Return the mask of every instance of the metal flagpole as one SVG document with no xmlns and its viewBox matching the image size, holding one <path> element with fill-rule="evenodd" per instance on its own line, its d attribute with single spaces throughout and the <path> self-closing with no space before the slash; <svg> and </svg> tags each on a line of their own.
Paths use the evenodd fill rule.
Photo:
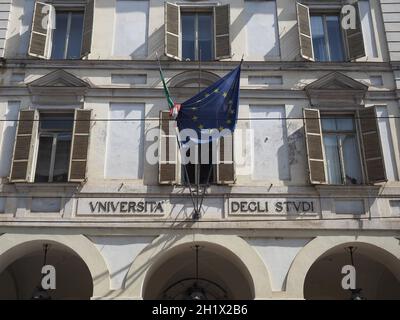
<svg viewBox="0 0 400 320">
<path fill-rule="evenodd" d="M 200 186 L 200 182 L 201 164 L 201 159 L 200 144 L 197 144 L 197 149 L 198 153 L 197 157 L 198 163 L 196 173 L 196 205 L 195 212 L 193 218 L 197 220 L 198 219 L 200 218 L 200 213 L 201 207 L 199 207 Z M 198 89 L 198 93 L 202 92 L 201 91 L 201 48 L 199 48 L 199 70 Z"/>
</svg>

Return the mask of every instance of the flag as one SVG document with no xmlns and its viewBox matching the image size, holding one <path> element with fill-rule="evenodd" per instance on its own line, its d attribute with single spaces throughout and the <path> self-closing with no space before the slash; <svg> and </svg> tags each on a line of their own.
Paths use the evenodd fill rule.
<svg viewBox="0 0 400 320">
<path fill-rule="evenodd" d="M 160 64 L 159 69 L 160 75 L 162 82 L 164 90 L 164 93 L 167 99 L 169 110 L 173 109 L 174 105 L 174 103 L 171 97 L 170 96 L 169 90 L 166 84 L 164 76 Z"/>
<path fill-rule="evenodd" d="M 216 129 L 220 132 L 225 131 L 228 129 L 233 132 L 236 126 L 238 114 L 238 109 L 240 82 L 241 64 L 225 76 L 213 84 L 185 102 L 181 104 L 177 119 L 177 124 L 179 131 L 186 129 L 193 129 L 197 134 L 198 140 L 190 139 L 194 142 L 198 143 L 209 142 L 201 139 L 202 133 L 208 132 L 212 129 Z M 181 141 L 185 143 L 189 141 Z"/>
<path fill-rule="evenodd" d="M 170 93 L 163 74 L 160 62 L 158 59 L 159 65 L 159 69 L 160 75 L 162 82 L 165 96 L 166 96 L 167 101 L 170 112 L 170 115 L 174 118 L 176 118 L 180 109 L 181 105 L 179 104 L 174 103 L 170 95 Z"/>
</svg>

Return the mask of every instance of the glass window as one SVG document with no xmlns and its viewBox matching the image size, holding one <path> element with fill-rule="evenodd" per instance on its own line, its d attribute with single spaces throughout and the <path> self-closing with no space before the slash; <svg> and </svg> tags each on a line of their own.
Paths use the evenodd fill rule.
<svg viewBox="0 0 400 320">
<path fill-rule="evenodd" d="M 322 114 L 321 118 L 324 148 L 325 152 L 328 183 L 333 184 L 362 184 L 362 178 L 361 163 L 359 153 L 356 130 L 354 118 L 350 116 L 323 116 Z"/>
<path fill-rule="evenodd" d="M 70 153 L 72 136 L 73 120 L 73 113 L 40 113 L 39 140 L 38 152 L 35 176 L 35 182 L 65 182 L 68 180 L 68 176 Z"/>
<path fill-rule="evenodd" d="M 53 34 L 52 59 L 79 59 L 81 54 L 81 50 L 83 30 L 83 18 L 84 14 L 80 11 L 72 11 L 68 12 L 64 11 L 56 11 L 56 28 Z"/>
<path fill-rule="evenodd" d="M 198 163 L 188 163 L 182 167 L 182 177 L 185 185 L 189 179 L 191 184 L 208 184 L 214 182 L 214 170 L 215 168 L 213 164 L 212 159 L 213 144 L 211 142 L 209 145 L 205 144 L 200 144 L 196 147 L 198 147 L 198 156 L 199 158 Z M 190 156 L 190 148 L 186 154 L 189 159 Z M 208 162 L 204 157 L 207 157 L 208 152 Z M 203 158 L 202 160 L 201 156 L 203 152 Z M 186 167 L 186 173 L 184 167 Z"/>
<path fill-rule="evenodd" d="M 213 60 L 213 15 L 210 13 L 206 13 L 182 12 L 181 18 L 182 28 L 182 57 L 185 61 L 189 60 L 192 61 L 196 60 L 207 61 Z"/>
<path fill-rule="evenodd" d="M 311 24 L 313 45 L 315 58 L 316 61 L 344 61 L 345 57 L 343 42 L 343 39 L 340 26 L 340 19 L 338 15 L 311 15 Z"/>
</svg>

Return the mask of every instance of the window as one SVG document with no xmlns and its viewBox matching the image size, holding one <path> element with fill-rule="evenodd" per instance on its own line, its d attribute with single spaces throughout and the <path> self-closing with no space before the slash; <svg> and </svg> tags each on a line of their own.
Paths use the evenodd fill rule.
<svg viewBox="0 0 400 320">
<path fill-rule="evenodd" d="M 344 114 L 342 113 L 336 114 L 330 113 L 321 115 L 319 109 L 304 109 L 303 113 L 307 152 L 307 156 L 310 181 L 313 184 L 337 184 L 356 185 L 365 183 L 372 184 L 387 181 L 386 171 L 380 138 L 379 130 L 375 107 L 362 107 L 353 113 Z"/>
<path fill-rule="evenodd" d="M 230 34 L 230 5 L 219 5 L 205 4 L 197 6 L 179 5 L 167 2 L 165 4 L 165 54 L 169 57 L 184 61 L 188 60 L 192 61 L 201 59 L 202 61 L 217 60 L 231 57 Z"/>
<path fill-rule="evenodd" d="M 73 125 L 74 121 L 74 113 L 40 113 L 39 130 L 39 140 L 35 176 L 35 182 L 64 182 L 68 181 L 68 174 Z"/>
<path fill-rule="evenodd" d="M 333 184 L 363 184 L 359 147 L 357 140 L 357 134 L 354 117 L 351 115 L 331 115 L 327 116 L 321 115 L 322 132 L 324 149 L 326 160 L 326 170 L 328 183 Z"/>
<path fill-rule="evenodd" d="M 180 156 L 178 148 L 176 130 L 176 122 L 170 116 L 169 111 L 160 111 L 160 118 L 159 161 L 159 183 L 168 185 L 175 184 L 188 183 L 186 182 L 205 184 L 207 183 L 208 176 L 210 172 L 209 183 L 230 184 L 235 183 L 235 170 L 233 146 L 233 135 L 227 135 L 219 138 L 217 143 L 214 142 L 214 146 L 210 143 L 208 156 L 209 162 L 197 164 L 187 164 L 186 168 L 188 172 L 189 179 L 186 178 L 186 174 L 183 165 L 180 164 Z M 203 151 L 203 157 L 207 157 L 206 151 L 200 149 L 208 146 L 200 145 L 199 156 Z M 213 147 L 215 148 L 216 154 L 213 154 Z M 190 159 L 190 154 L 185 155 Z M 213 165 L 213 155 L 215 159 Z"/>
<path fill-rule="evenodd" d="M 22 109 L 19 113 L 10 177 L 10 182 L 84 182 L 86 178 L 86 172 L 91 120 L 91 110 L 77 109 L 73 112 L 63 111 L 42 111 L 27 109 Z"/>
<path fill-rule="evenodd" d="M 312 39 L 314 51 L 315 61 L 345 61 L 345 53 L 343 43 L 343 38 L 341 33 L 340 22 L 340 17 L 337 15 L 311 15 L 311 23 Z"/>
<path fill-rule="evenodd" d="M 78 59 L 88 55 L 90 53 L 92 36 L 94 9 L 94 0 L 77 0 L 72 8 L 70 5 L 66 6 L 62 1 L 55 6 L 50 4 L 38 1 L 35 2 L 35 7 L 33 17 L 28 53 L 31 56 L 44 59 Z"/>
<path fill-rule="evenodd" d="M 356 18 L 355 29 L 343 29 L 341 25 L 340 13 L 341 7 L 339 4 L 333 8 L 326 9 L 319 7 L 315 10 L 311 10 L 310 16 L 310 8 L 304 4 L 297 3 L 297 13 L 300 49 L 301 56 L 305 59 L 313 61 L 353 61 L 366 55 L 365 51 L 363 34 L 357 2 L 355 5 Z"/>
<path fill-rule="evenodd" d="M 83 31 L 83 25 L 84 11 L 60 11 L 56 10 L 56 28 L 53 34 L 52 59 L 79 59 L 81 56 L 81 51 Z"/>
<path fill-rule="evenodd" d="M 181 16 L 182 29 L 182 57 L 184 61 L 192 61 L 194 60 L 209 61 L 214 59 L 213 48 L 213 17 L 211 12 L 183 12 Z"/>
<path fill-rule="evenodd" d="M 198 163 L 189 163 L 182 166 L 182 170 L 184 174 L 182 174 L 183 178 L 183 182 L 186 184 L 190 181 L 190 184 L 209 184 L 215 182 L 214 175 L 214 165 L 212 159 L 213 151 L 213 147 L 211 142 L 209 145 L 205 144 L 198 144 Z M 188 150 L 186 155 L 189 159 L 190 155 L 190 150 Z M 186 167 L 187 175 L 186 175 L 184 166 Z M 208 155 L 208 163 L 207 160 L 207 153 Z"/>
</svg>

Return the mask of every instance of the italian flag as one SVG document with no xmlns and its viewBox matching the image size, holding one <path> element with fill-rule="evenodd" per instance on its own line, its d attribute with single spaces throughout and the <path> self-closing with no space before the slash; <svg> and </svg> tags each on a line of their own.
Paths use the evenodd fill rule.
<svg viewBox="0 0 400 320">
<path fill-rule="evenodd" d="M 170 112 L 170 114 L 175 120 L 179 112 L 181 105 L 173 102 L 173 101 L 170 95 L 169 90 L 166 84 L 164 76 L 160 64 L 160 75 L 163 85 L 165 95 L 167 99 L 168 105 Z"/>
</svg>

